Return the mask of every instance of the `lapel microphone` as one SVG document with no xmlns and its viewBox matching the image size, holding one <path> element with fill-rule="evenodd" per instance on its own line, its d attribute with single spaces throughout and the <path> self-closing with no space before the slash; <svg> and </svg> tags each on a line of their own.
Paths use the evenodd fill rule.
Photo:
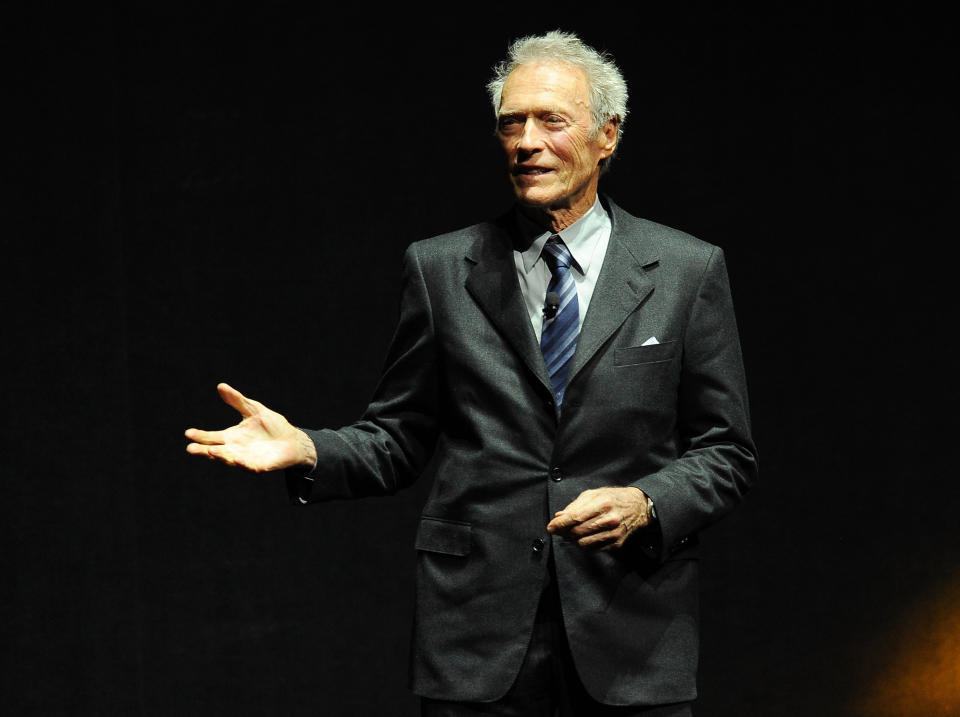
<svg viewBox="0 0 960 717">
<path fill-rule="evenodd" d="M 545 300 L 545 304 L 542 310 L 545 320 L 553 319 L 556 315 L 560 304 L 560 297 L 558 293 L 551 291 L 546 294 Z"/>
</svg>

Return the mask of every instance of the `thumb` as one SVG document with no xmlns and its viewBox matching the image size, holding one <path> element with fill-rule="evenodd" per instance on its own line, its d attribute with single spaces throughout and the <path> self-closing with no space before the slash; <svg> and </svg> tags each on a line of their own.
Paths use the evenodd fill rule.
<svg viewBox="0 0 960 717">
<path fill-rule="evenodd" d="M 236 410 L 245 418 L 250 416 L 256 411 L 251 400 L 246 398 L 243 394 L 226 383 L 219 383 L 217 389 L 222 399 L 229 405 Z"/>
</svg>

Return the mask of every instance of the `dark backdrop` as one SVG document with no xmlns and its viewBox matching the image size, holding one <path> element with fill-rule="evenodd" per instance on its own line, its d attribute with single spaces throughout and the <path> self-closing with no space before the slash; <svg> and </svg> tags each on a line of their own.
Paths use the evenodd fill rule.
<svg viewBox="0 0 960 717">
<path fill-rule="evenodd" d="M 912 707 L 897 714 L 936 714 L 955 694 L 943 680 L 946 629 L 957 626 L 958 496 L 954 459 L 955 407 L 952 294 L 957 145 L 955 25 L 943 18 L 856 4 L 812 3 L 805 10 L 677 4 L 673 10 L 624 10 L 607 19 L 608 6 L 417 10 L 259 8 L 219 3 L 126 3 L 102 10 L 39 6 L 27 17 L 6 17 L 15 57 L 7 65 L 7 116 L 20 121 L 5 143 L 10 183 L 2 235 L 4 369 L 2 474 L 4 710 L 14 714 L 263 715 L 415 715 L 417 702 L 404 689 L 412 601 L 413 533 L 425 484 L 397 497 L 293 509 L 277 475 L 254 476 L 186 456 L 183 429 L 223 427 L 235 419 L 214 392 L 222 379 L 309 427 L 340 425 L 357 417 L 372 390 L 396 316 L 399 258 L 408 242 L 487 218 L 509 206 L 484 88 L 490 67 L 518 35 L 561 27 L 614 54 L 631 84 L 631 111 L 620 152 L 603 188 L 632 212 L 691 232 L 726 249 L 738 311 L 761 458 L 761 482 L 742 509 L 705 534 L 700 716 L 880 715 L 900 698 Z M 908 653 L 921 698 L 890 681 Z"/>
</svg>

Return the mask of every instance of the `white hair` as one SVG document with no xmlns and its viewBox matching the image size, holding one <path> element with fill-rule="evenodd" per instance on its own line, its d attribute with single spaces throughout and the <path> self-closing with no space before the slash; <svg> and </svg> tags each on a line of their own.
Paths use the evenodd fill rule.
<svg viewBox="0 0 960 717">
<path fill-rule="evenodd" d="M 594 124 L 594 132 L 598 132 L 611 119 L 617 120 L 618 146 L 628 111 L 627 105 L 628 95 L 626 83 L 618 67 L 606 52 L 601 53 L 584 43 L 573 33 L 554 30 L 540 36 L 527 36 L 514 41 L 508 49 L 508 57 L 493 68 L 494 76 L 487 85 L 495 116 L 499 113 L 503 88 L 509 74 L 520 65 L 542 63 L 557 63 L 569 65 L 579 69 L 585 74 L 589 90 L 589 102 Z M 601 167 L 605 169 L 610 157 L 601 162 Z"/>
</svg>

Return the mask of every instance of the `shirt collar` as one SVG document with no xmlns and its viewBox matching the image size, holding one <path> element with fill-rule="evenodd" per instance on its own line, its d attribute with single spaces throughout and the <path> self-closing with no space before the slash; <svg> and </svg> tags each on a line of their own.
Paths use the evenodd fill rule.
<svg viewBox="0 0 960 717">
<path fill-rule="evenodd" d="M 610 226 L 610 220 L 598 197 L 588 212 L 572 224 L 558 233 L 570 252 L 576 268 L 584 275 L 588 271 L 601 232 Z M 543 247 L 554 232 L 546 231 L 518 212 L 522 228 L 533 240 L 529 247 L 521 253 L 525 273 L 529 273 L 540 259 Z"/>
</svg>

